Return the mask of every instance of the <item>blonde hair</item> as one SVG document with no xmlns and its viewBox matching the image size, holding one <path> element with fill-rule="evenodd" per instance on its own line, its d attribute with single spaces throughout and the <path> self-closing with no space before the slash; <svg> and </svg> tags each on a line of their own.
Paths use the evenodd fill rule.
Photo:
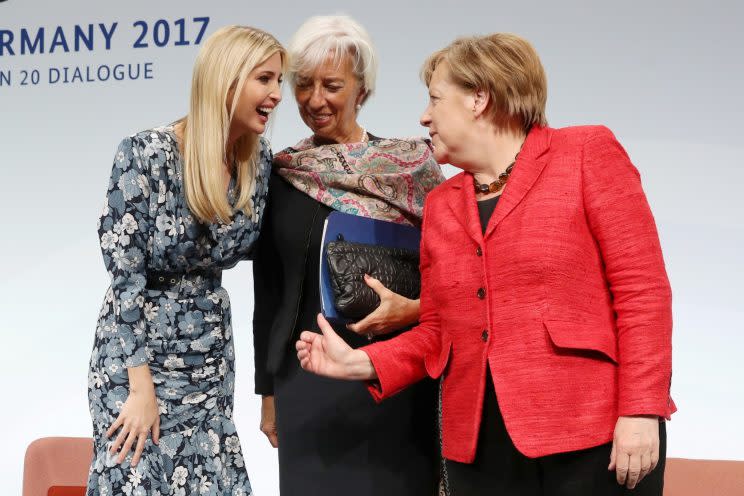
<svg viewBox="0 0 744 496">
<path fill-rule="evenodd" d="M 244 84 L 250 71 L 278 52 L 282 56 L 282 71 L 287 63 L 286 50 L 272 35 L 259 29 L 241 26 L 227 26 L 218 30 L 209 37 L 199 51 L 193 71 L 189 112 L 186 118 L 183 132 L 185 196 L 191 212 L 202 222 L 228 222 L 236 210 L 243 210 L 250 218 L 253 214 L 252 196 L 255 190 L 255 180 L 259 154 L 259 135 L 250 133 L 237 141 L 234 150 L 237 173 L 236 201 L 233 207 L 229 204 L 224 188 L 222 165 L 227 162 L 226 147 L 231 122 Z M 228 111 L 227 100 L 230 89 L 235 91 Z"/>
<path fill-rule="evenodd" d="M 361 83 L 365 93 L 362 105 L 375 90 L 378 63 L 375 48 L 367 31 L 357 22 L 348 16 L 337 15 L 335 16 L 314 16 L 305 21 L 293 36 L 288 46 L 291 61 L 288 76 L 291 85 L 295 86 L 297 74 L 311 72 L 322 65 L 332 55 L 335 66 L 339 66 L 345 57 L 349 57 L 354 75 Z"/>
<path fill-rule="evenodd" d="M 491 102 L 487 111 L 496 124 L 500 124 L 505 117 L 518 119 L 526 131 L 534 125 L 547 126 L 545 110 L 547 98 L 547 82 L 545 72 L 537 53 L 528 41 L 514 34 L 498 33 L 489 35 L 459 38 L 446 47 L 430 55 L 422 67 L 421 76 L 428 87 L 434 71 L 439 64 L 443 62 L 449 67 L 449 79 L 466 91 L 482 90 L 489 94 Z"/>
</svg>

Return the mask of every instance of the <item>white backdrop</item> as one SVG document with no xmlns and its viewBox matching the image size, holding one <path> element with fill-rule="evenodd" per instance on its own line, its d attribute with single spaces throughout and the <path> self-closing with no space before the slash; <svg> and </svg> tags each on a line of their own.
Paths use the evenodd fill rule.
<svg viewBox="0 0 744 496">
<path fill-rule="evenodd" d="M 361 114 L 361 124 L 375 134 L 389 136 L 422 134 L 417 119 L 427 100 L 417 72 L 426 55 L 459 35 L 503 31 L 519 33 L 532 41 L 542 56 L 549 78 L 548 118 L 553 127 L 601 122 L 613 129 L 640 170 L 657 222 L 674 293 L 674 378 L 671 390 L 680 410 L 668 427 L 670 456 L 744 459 L 742 360 L 744 345 L 742 295 L 744 225 L 737 193 L 744 184 L 742 130 L 744 72 L 739 51 L 744 44 L 741 26 L 744 10 L 740 2 L 599 2 L 511 2 L 462 0 L 457 6 L 424 2 L 250 2 L 231 0 L 209 3 L 192 0 L 156 2 L 133 0 L 126 2 L 7 0 L 0 2 L 0 206 L 2 234 L 0 245 L 0 308 L 3 349 L 0 382 L 3 449 L 0 453 L 0 475 L 6 495 L 20 492 L 24 447 L 41 436 L 90 436 L 91 429 L 86 397 L 86 374 L 97 312 L 108 282 L 94 232 L 116 144 L 125 135 L 174 120 L 186 112 L 191 70 L 201 23 L 195 17 L 209 17 L 206 35 L 225 24 L 249 24 L 269 30 L 284 43 L 307 16 L 344 12 L 365 24 L 377 45 L 381 63 L 377 92 Z M 243 263 L 223 277 L 233 303 L 238 375 L 235 414 L 255 492 L 259 495 L 278 495 L 276 454 L 258 430 L 260 400 L 253 395 L 251 318 L 253 302 L 250 264 Z M 275 151 L 307 135 L 287 88 L 270 138 Z M 139 79 L 98 81 L 98 67 L 140 63 Z M 92 23 L 94 36 L 91 46 L 74 46 L 75 25 L 86 31 Z M 108 49 L 98 23 L 109 30 L 117 22 Z M 133 47 L 146 23 L 148 47 Z M 32 44 L 42 26 L 44 44 Z M 22 54 L 22 28 L 30 37 Z M 75 67 L 82 76 L 73 80 Z"/>
</svg>

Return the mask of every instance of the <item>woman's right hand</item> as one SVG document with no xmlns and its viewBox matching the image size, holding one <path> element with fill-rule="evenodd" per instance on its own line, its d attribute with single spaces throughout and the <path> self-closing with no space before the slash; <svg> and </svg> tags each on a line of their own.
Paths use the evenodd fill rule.
<svg viewBox="0 0 744 496">
<path fill-rule="evenodd" d="M 122 464 L 136 440 L 136 445 L 130 466 L 136 466 L 139 461 L 148 437 L 152 431 L 152 439 L 155 444 L 159 443 L 160 426 L 159 410 L 155 393 L 154 386 L 140 390 L 131 389 L 128 397 L 121 409 L 119 416 L 105 434 L 108 439 L 120 428 L 119 434 L 111 445 L 110 454 L 115 455 L 119 451 L 117 463 Z"/>
<path fill-rule="evenodd" d="M 296 345 L 298 359 L 303 369 L 316 374 L 333 378 L 351 380 L 373 380 L 377 378 L 375 370 L 368 356 L 364 351 L 352 349 L 343 339 L 338 336 L 324 317 L 318 313 L 317 321 L 322 334 L 318 334 L 310 331 L 303 331 Z"/>
<path fill-rule="evenodd" d="M 277 448 L 278 446 L 278 439 L 276 421 L 276 417 L 274 399 L 274 396 L 262 396 L 261 414 L 260 429 L 267 437 L 272 447 Z"/>
</svg>

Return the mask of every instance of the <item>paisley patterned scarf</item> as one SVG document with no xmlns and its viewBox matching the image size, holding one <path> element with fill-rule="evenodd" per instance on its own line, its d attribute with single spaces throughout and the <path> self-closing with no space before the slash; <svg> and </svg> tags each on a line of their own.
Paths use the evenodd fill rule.
<svg viewBox="0 0 744 496">
<path fill-rule="evenodd" d="M 445 179 L 433 156 L 430 142 L 421 138 L 403 139 L 386 139 L 371 137 L 368 142 L 316 146 L 311 138 L 306 138 L 293 147 L 288 147 L 274 156 L 274 169 L 286 180 L 296 188 L 318 201 L 338 211 L 370 218 L 417 226 L 421 225 L 425 195 Z"/>
</svg>

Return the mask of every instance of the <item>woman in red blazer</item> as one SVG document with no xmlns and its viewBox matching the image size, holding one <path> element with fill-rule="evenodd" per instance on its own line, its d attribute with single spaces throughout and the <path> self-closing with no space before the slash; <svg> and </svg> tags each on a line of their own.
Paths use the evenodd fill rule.
<svg viewBox="0 0 744 496">
<path fill-rule="evenodd" d="M 671 295 L 655 225 L 636 170 L 611 132 L 602 125 L 551 129 L 545 120 L 546 80 L 540 60 L 528 42 L 514 35 L 498 34 L 460 39 L 432 55 L 422 69 L 431 99 L 420 123 L 429 128 L 438 161 L 464 169 L 430 193 L 425 205 L 421 251 L 422 288 L 420 325 L 396 338 L 352 351 L 319 316 L 322 334 L 303 332 L 296 348 L 303 368 L 328 377 L 368 380 L 373 397 L 379 402 L 423 378 L 443 376 L 442 405 L 443 451 L 452 494 L 587 495 L 625 494 L 662 495 L 665 448 L 664 421 L 675 409 L 669 394 L 671 375 Z"/>
</svg>

